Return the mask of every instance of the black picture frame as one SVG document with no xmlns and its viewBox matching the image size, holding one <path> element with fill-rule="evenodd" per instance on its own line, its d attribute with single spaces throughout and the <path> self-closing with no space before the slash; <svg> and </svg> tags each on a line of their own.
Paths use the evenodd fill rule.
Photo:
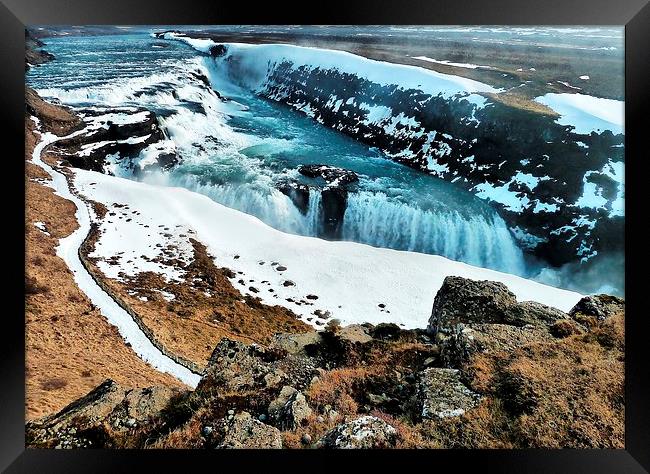
<svg viewBox="0 0 650 474">
<path fill-rule="evenodd" d="M 419 464 L 428 469 L 479 469 L 483 472 L 611 472 L 640 473 L 650 471 L 650 431 L 648 369 L 645 364 L 648 354 L 647 333 L 643 330 L 645 314 L 642 293 L 643 249 L 634 245 L 634 236 L 639 235 L 643 213 L 637 212 L 644 204 L 642 162 L 648 155 L 644 129 L 649 107 L 650 23 L 650 5 L 647 0 L 458 0 L 412 1 L 329 1 L 325 3 L 266 3 L 187 0 L 85 0 L 1 0 L 0 15 L 2 93 L 0 111 L 3 135 L 3 179 L 5 230 L 9 231 L 4 244 L 5 277 L 0 350 L 0 468 L 9 472 L 126 472 L 147 469 L 150 473 L 193 469 L 194 463 L 204 463 L 211 470 L 266 468 L 299 469 L 344 466 L 351 460 L 361 461 L 364 471 L 376 467 L 415 469 Z M 473 450 L 346 452 L 287 451 L 275 452 L 195 452 L 173 451 L 41 450 L 25 449 L 24 434 L 25 388 L 24 300 L 20 273 L 24 271 L 24 238 L 19 231 L 24 224 L 24 165 L 20 153 L 24 154 L 24 26 L 37 24 L 81 25 L 104 24 L 141 25 L 172 24 L 395 24 L 608 25 L 625 25 L 625 47 L 626 201 L 626 253 L 631 256 L 626 263 L 626 450 Z"/>
</svg>

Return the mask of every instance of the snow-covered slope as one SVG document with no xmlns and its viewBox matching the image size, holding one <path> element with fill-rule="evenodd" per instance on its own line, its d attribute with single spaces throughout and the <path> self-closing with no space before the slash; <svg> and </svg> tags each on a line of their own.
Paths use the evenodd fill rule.
<svg viewBox="0 0 650 474">
<path fill-rule="evenodd" d="M 76 207 L 75 216 L 79 224 L 78 229 L 68 236 L 60 240 L 57 250 L 57 255 L 63 259 L 70 269 L 78 286 L 99 309 L 109 322 L 117 328 L 124 339 L 137 354 L 142 359 L 160 371 L 169 373 L 192 387 L 196 386 L 201 377 L 162 353 L 147 337 L 128 313 L 120 306 L 100 287 L 86 270 L 80 260 L 78 250 L 90 230 L 91 212 L 88 206 L 80 199 L 70 191 L 66 177 L 42 161 L 41 154 L 45 147 L 61 139 L 50 133 L 44 133 L 41 141 L 34 149 L 32 162 L 45 170 L 52 178 L 50 185 L 58 195 L 73 202 Z M 84 130 L 70 134 L 67 138 L 79 135 Z M 38 126 L 38 120 L 32 116 L 32 118 Z M 92 175 L 104 176 L 93 172 Z"/>
<path fill-rule="evenodd" d="M 288 234 L 273 229 L 254 217 L 218 204 L 206 197 L 181 188 L 159 187 L 84 170 L 75 170 L 75 186 L 82 195 L 109 206 L 118 203 L 140 211 L 130 219 L 102 224 L 99 250 L 109 244 L 111 253 L 147 254 L 148 249 L 157 243 L 142 231 L 144 224 L 156 232 L 162 226 L 195 237 L 207 246 L 217 265 L 241 273 L 232 279 L 234 285 L 244 293 L 260 297 L 265 303 L 286 306 L 306 319 L 316 310 L 327 311 L 344 323 L 367 322 L 394 322 L 407 327 L 426 327 L 435 295 L 446 275 L 458 275 L 474 279 L 486 279 L 504 282 L 522 300 L 533 300 L 567 311 L 581 298 L 580 294 L 551 287 L 511 275 L 467 265 L 437 256 L 378 248 L 351 242 L 334 242 Z M 168 268 L 146 268 L 169 276 Z M 124 263 L 131 257 L 119 260 L 127 273 L 132 263 Z M 313 302 L 310 306 L 294 304 L 300 300 Z M 283 286 L 288 279 L 296 285 Z M 248 289 L 256 286 L 257 293 Z M 306 297 L 313 294 L 317 299 Z"/>
<path fill-rule="evenodd" d="M 593 132 L 600 133 L 608 129 L 616 134 L 623 133 L 624 109 L 624 102 L 616 100 L 600 98 L 578 93 L 550 93 L 535 99 L 539 102 L 550 107 L 560 115 L 558 122 L 563 125 L 574 126 L 576 133 L 587 134 Z"/>
</svg>

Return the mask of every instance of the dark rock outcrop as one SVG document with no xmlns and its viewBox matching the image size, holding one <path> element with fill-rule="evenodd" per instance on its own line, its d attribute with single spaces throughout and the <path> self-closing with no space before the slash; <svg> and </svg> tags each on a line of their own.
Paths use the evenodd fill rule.
<svg viewBox="0 0 650 474">
<path fill-rule="evenodd" d="M 309 207 L 310 187 L 304 184 L 292 181 L 283 181 L 276 184 L 278 190 L 290 198 L 293 203 L 304 216 L 307 212 Z"/>
<path fill-rule="evenodd" d="M 358 175 L 353 171 L 341 168 L 319 164 L 313 164 L 309 165 L 302 165 L 298 168 L 298 172 L 303 175 L 313 179 L 322 178 L 328 186 L 337 187 L 341 187 L 353 183 L 358 182 Z"/>
<path fill-rule="evenodd" d="M 80 110 L 79 112 L 87 128 L 85 132 L 57 142 L 56 146 L 58 153 L 68 161 L 72 166 L 84 169 L 101 172 L 111 172 L 107 169 L 109 156 L 113 156 L 119 161 L 127 160 L 136 175 L 152 168 L 168 169 L 178 163 L 179 158 L 175 151 L 170 151 L 168 147 L 161 147 L 156 153 L 155 161 L 142 167 L 132 161 L 139 157 L 142 151 L 151 145 L 155 145 L 165 140 L 165 135 L 160 127 L 155 113 L 145 109 L 121 108 L 95 110 L 94 109 Z M 121 117 L 120 122 L 115 122 L 115 117 Z"/>
<path fill-rule="evenodd" d="M 625 308 L 625 301 L 615 296 L 600 294 L 598 295 L 587 296 L 583 298 L 569 311 L 569 315 L 576 320 L 586 317 L 595 317 L 597 320 L 602 321 L 618 313 L 624 312 Z"/>
<path fill-rule="evenodd" d="M 214 58 L 220 57 L 224 56 L 227 52 L 227 47 L 222 44 L 218 44 L 213 46 L 209 49 L 209 55 Z"/>
<path fill-rule="evenodd" d="M 302 214 L 306 214 L 309 209 L 310 192 L 316 192 L 321 194 L 319 214 L 320 225 L 319 236 L 328 239 L 340 239 L 342 226 L 347 204 L 347 199 L 350 185 L 356 183 L 359 179 L 357 174 L 351 170 L 320 164 L 302 165 L 297 169 L 300 174 L 315 182 L 307 184 L 294 181 L 280 181 L 276 186 L 282 193 L 289 197 Z"/>
<path fill-rule="evenodd" d="M 427 330 L 434 335 L 440 332 L 449 333 L 459 324 L 504 324 L 517 326 L 534 325 L 550 326 L 557 320 L 569 318 L 566 314 L 559 310 L 534 302 L 529 301 L 518 303 L 514 294 L 502 283 L 489 281 L 479 281 L 453 276 L 445 277 L 443 284 L 435 297 L 431 315 Z"/>
<path fill-rule="evenodd" d="M 38 66 L 54 59 L 54 55 L 48 52 L 43 49 L 45 45 L 41 40 L 33 36 L 29 29 L 25 29 L 25 70 L 27 71 L 30 66 Z"/>
</svg>

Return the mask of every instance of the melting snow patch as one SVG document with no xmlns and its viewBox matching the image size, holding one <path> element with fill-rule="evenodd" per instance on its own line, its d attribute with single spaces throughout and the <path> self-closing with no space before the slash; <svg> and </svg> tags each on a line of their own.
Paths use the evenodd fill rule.
<svg viewBox="0 0 650 474">
<path fill-rule="evenodd" d="M 551 93 L 535 98 L 536 101 L 549 107 L 561 115 L 556 121 L 562 125 L 569 125 L 575 127 L 575 132 L 581 134 L 599 133 L 606 130 L 610 130 L 615 134 L 623 133 L 624 115 L 624 102 L 610 99 L 604 99 L 582 94 L 562 93 Z"/>
<path fill-rule="evenodd" d="M 44 223 L 39 221 L 40 222 L 34 222 L 34 226 L 40 230 L 40 231 L 49 236 L 50 236 L 50 233 L 48 232 L 46 227 Z"/>
<path fill-rule="evenodd" d="M 443 65 L 458 67 L 472 69 L 480 68 L 487 69 L 494 69 L 493 67 L 489 66 L 470 64 L 472 63 L 459 63 L 453 62 L 446 60 L 438 60 L 434 59 L 424 56 L 411 57 L 415 59 L 427 62 L 435 63 Z"/>
</svg>

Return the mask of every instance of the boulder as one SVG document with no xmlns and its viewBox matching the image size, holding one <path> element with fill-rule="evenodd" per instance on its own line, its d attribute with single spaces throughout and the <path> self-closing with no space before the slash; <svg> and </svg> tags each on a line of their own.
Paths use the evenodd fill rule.
<svg viewBox="0 0 650 474">
<path fill-rule="evenodd" d="M 511 306 L 506 313 L 505 323 L 517 326 L 532 325 L 544 325 L 549 326 L 553 325 L 556 321 L 561 320 L 568 319 L 568 315 L 561 310 L 532 301 L 525 301 Z"/>
<path fill-rule="evenodd" d="M 516 297 L 503 283 L 488 281 L 477 281 L 455 276 L 447 276 L 435 297 L 431 315 L 427 329 L 430 333 L 449 332 L 457 323 L 502 323 L 506 318 L 508 309 L 517 303 Z"/>
<path fill-rule="evenodd" d="M 372 416 L 363 416 L 352 421 L 341 424 L 328 432 L 316 443 L 316 447 L 320 448 L 341 449 L 359 449 L 382 448 L 390 448 L 395 447 L 397 439 L 397 430 L 392 426 L 379 418 Z"/>
<path fill-rule="evenodd" d="M 421 413 L 422 418 L 429 419 L 440 419 L 462 415 L 467 411 L 477 406 L 480 401 L 480 396 L 471 390 L 462 383 L 459 370 L 443 368 L 428 368 L 421 373 L 418 388 L 418 396 L 422 406 Z"/>
<path fill-rule="evenodd" d="M 270 347 L 287 351 L 290 354 L 300 354 L 304 355 L 308 354 L 309 348 L 317 345 L 322 342 L 322 337 L 320 333 L 313 331 L 315 332 L 299 333 L 283 333 L 275 335 Z"/>
<path fill-rule="evenodd" d="M 226 392 L 238 392 L 258 389 L 268 386 L 279 386 L 285 377 L 276 367 L 273 363 L 282 357 L 282 354 L 263 348 L 255 344 L 248 345 L 241 342 L 223 338 L 214 349 L 204 371 L 204 375 L 196 389 L 198 393 L 213 389 Z"/>
<path fill-rule="evenodd" d="M 402 329 L 398 325 L 394 323 L 380 323 L 370 329 L 373 338 L 381 340 L 385 340 L 390 341 L 398 339 L 402 333 Z"/>
<path fill-rule="evenodd" d="M 356 344 L 364 344 L 372 341 L 373 337 L 369 334 L 368 330 L 365 326 L 357 324 L 352 325 L 344 326 L 337 331 L 336 335 L 339 339 L 345 343 Z"/>
<path fill-rule="evenodd" d="M 268 410 L 270 421 L 283 430 L 294 430 L 299 426 L 313 413 L 307 402 L 305 396 L 300 392 L 294 388 L 289 386 L 284 386 L 281 391 L 279 397 L 269 404 Z"/>
<path fill-rule="evenodd" d="M 477 281 L 455 276 L 447 276 L 444 281 L 434 300 L 432 311 L 427 330 L 431 334 L 443 333 L 447 334 L 453 331 L 457 324 L 504 324 L 522 327 L 526 325 L 536 325 L 549 327 L 559 320 L 568 318 L 567 314 L 559 310 L 533 301 L 517 302 L 515 295 L 502 283 L 490 281 Z"/>
<path fill-rule="evenodd" d="M 306 387 L 311 379 L 317 372 L 312 360 L 302 354 L 290 354 L 285 350 L 277 346 L 264 348 L 256 344 L 247 345 L 241 342 L 223 338 L 215 348 L 204 371 L 204 375 L 196 389 L 199 394 L 212 391 L 223 392 L 242 392 L 266 389 L 273 391 L 279 391 L 282 386 L 289 384 L 300 389 Z"/>
<path fill-rule="evenodd" d="M 159 414 L 169 403 L 178 390 L 167 387 L 159 387 L 127 389 L 108 379 L 86 395 L 70 404 L 58 413 L 27 423 L 26 428 L 27 437 L 31 445 L 48 445 L 66 442 L 65 447 L 89 447 L 92 440 L 96 438 L 95 434 L 90 433 L 103 424 L 111 425 L 114 431 L 128 430 L 149 421 L 149 419 Z"/>
<path fill-rule="evenodd" d="M 276 428 L 263 423 L 255 419 L 248 412 L 241 412 L 233 417 L 228 423 L 228 428 L 226 433 L 218 448 L 227 449 L 278 449 L 282 448 L 281 432 Z"/>
<path fill-rule="evenodd" d="M 602 321 L 614 315 L 625 311 L 625 301 L 621 298 L 609 295 L 601 294 L 583 297 L 569 312 L 569 315 L 580 323 L 581 318 L 592 317 L 596 318 L 598 321 Z"/>
<path fill-rule="evenodd" d="M 452 332 L 444 336 L 439 342 L 440 350 L 440 359 L 445 367 L 464 369 L 475 353 L 491 354 L 501 351 L 512 351 L 527 344 L 538 342 L 550 341 L 554 338 L 545 327 L 529 325 L 521 327 L 503 324 L 459 324 Z"/>
</svg>

